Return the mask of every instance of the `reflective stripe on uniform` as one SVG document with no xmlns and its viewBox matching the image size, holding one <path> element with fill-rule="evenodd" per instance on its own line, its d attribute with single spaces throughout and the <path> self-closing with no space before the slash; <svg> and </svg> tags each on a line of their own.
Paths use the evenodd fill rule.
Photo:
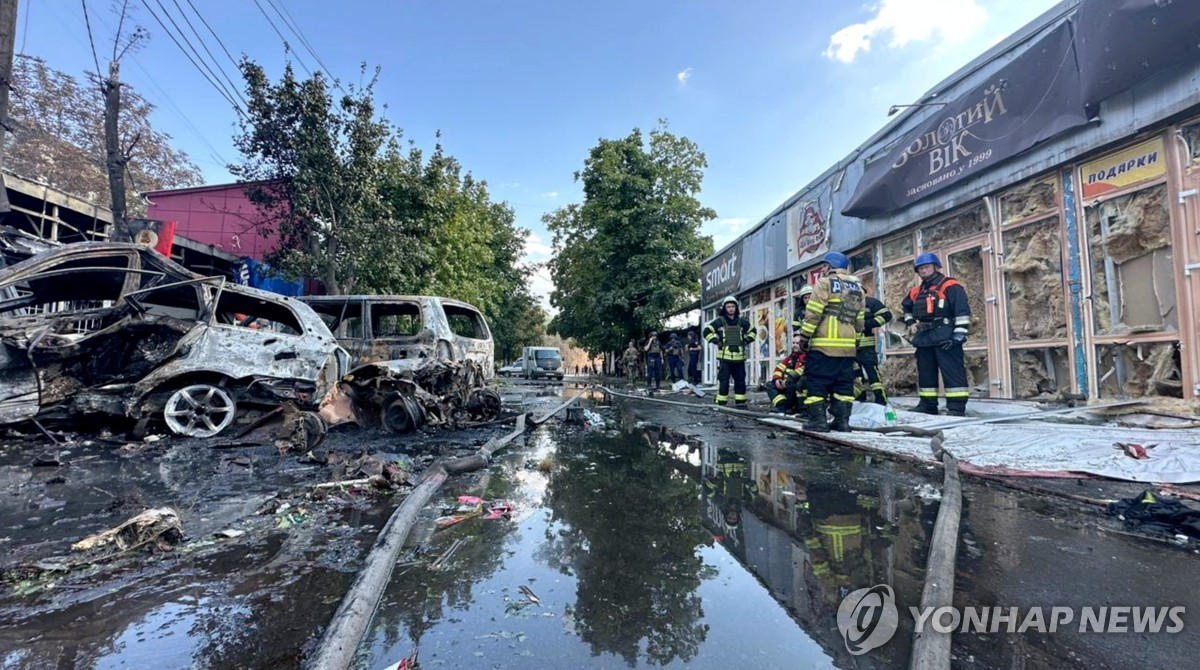
<svg viewBox="0 0 1200 670">
<path fill-rule="evenodd" d="M 855 396 L 850 395 L 846 395 L 835 393 L 833 395 L 833 399 L 845 402 L 855 402 Z"/>
<path fill-rule="evenodd" d="M 853 339 L 826 337 L 823 338 L 813 338 L 810 342 L 810 347 L 814 348 L 819 347 L 848 348 L 853 349 L 857 347 L 857 342 Z"/>
<path fill-rule="evenodd" d="M 947 388 L 945 393 L 945 397 L 949 398 L 960 397 L 969 397 L 969 388 Z"/>
<path fill-rule="evenodd" d="M 844 538 L 850 536 L 861 535 L 862 530 L 860 525 L 851 525 L 816 524 L 814 529 L 819 533 L 829 536 L 831 540 L 833 557 L 835 561 L 841 561 L 844 557 L 845 551 Z"/>
<path fill-rule="evenodd" d="M 781 392 L 777 395 L 775 397 L 772 401 L 772 406 L 777 406 L 785 402 L 787 398 L 785 394 Z"/>
<path fill-rule="evenodd" d="M 938 392 L 937 388 L 918 388 L 918 397 L 929 397 L 938 398 Z"/>
</svg>

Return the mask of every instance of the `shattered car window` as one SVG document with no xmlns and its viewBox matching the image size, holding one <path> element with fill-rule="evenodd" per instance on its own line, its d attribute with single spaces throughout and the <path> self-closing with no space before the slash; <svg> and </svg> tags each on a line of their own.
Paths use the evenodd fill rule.
<svg viewBox="0 0 1200 670">
<path fill-rule="evenodd" d="M 129 299 L 139 305 L 147 316 L 161 316 L 184 320 L 201 320 L 203 313 L 203 308 L 200 298 L 199 287 L 194 283 L 167 286 L 132 295 Z"/>
<path fill-rule="evenodd" d="M 128 276 L 128 256 L 90 259 L 78 259 L 50 266 L 22 281 L 0 287 L 0 314 L 19 316 L 53 313 L 67 313 L 110 307 L 120 298 Z"/>
<path fill-rule="evenodd" d="M 363 327 L 362 306 L 361 302 L 328 303 L 314 302 L 309 304 L 330 330 L 338 337 L 360 338 L 365 336 Z"/>
<path fill-rule="evenodd" d="M 482 316 L 477 312 L 461 307 L 445 304 L 444 309 L 452 332 L 458 336 L 473 339 L 487 339 L 488 331 Z"/>
<path fill-rule="evenodd" d="M 228 291 L 221 291 L 216 304 L 216 322 L 225 325 L 276 332 L 288 335 L 302 335 L 304 331 L 294 313 L 284 305 L 265 301 L 239 293 Z"/>
<path fill-rule="evenodd" d="M 371 306 L 372 335 L 377 338 L 402 337 L 413 337 L 419 334 L 423 324 L 419 305 L 415 303 L 378 303 Z"/>
</svg>

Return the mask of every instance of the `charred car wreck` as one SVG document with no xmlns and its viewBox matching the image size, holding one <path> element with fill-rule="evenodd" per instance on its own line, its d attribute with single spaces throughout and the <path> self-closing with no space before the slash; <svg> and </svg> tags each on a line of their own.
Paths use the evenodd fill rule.
<svg viewBox="0 0 1200 670">
<path fill-rule="evenodd" d="M 227 282 L 224 278 L 199 276 L 139 244 L 85 243 L 58 248 L 0 270 L 0 426 L 33 420 L 85 422 L 100 417 L 122 417 L 143 423 L 161 419 L 173 433 L 208 438 L 228 430 L 242 410 L 258 406 L 275 407 L 286 401 L 314 408 L 349 366 L 349 358 L 322 321 L 307 305 L 289 298 Z"/>
</svg>

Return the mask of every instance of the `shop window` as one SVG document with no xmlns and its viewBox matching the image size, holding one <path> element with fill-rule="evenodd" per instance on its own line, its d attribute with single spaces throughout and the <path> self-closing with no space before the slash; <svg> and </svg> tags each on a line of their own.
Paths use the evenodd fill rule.
<svg viewBox="0 0 1200 670">
<path fill-rule="evenodd" d="M 973 208 L 937 222 L 921 229 L 921 247 L 926 250 L 939 248 L 951 243 L 988 231 L 989 223 L 982 203 Z"/>
<path fill-rule="evenodd" d="M 876 288 L 875 273 L 869 269 L 864 273 L 858 273 L 857 275 L 864 289 L 865 295 L 875 297 L 876 295 Z"/>
<path fill-rule="evenodd" d="M 1061 391 L 1069 391 L 1071 387 L 1071 375 L 1067 347 L 1051 347 L 1047 348 L 1013 350 L 1011 356 L 1011 375 L 1013 382 L 1013 397 L 1019 399 L 1049 399 L 1058 397 Z"/>
<path fill-rule="evenodd" d="M 789 325 L 787 303 L 786 299 L 775 300 L 773 307 L 773 334 L 775 339 L 774 344 L 775 358 L 777 359 L 786 355 L 790 349 L 790 339 L 788 335 Z"/>
<path fill-rule="evenodd" d="M 791 278 L 791 288 L 793 293 L 799 292 L 804 286 L 808 285 L 807 274 L 799 274 Z"/>
<path fill-rule="evenodd" d="M 974 247 L 951 254 L 947 257 L 946 273 L 960 282 L 966 291 L 972 319 L 968 337 L 968 344 L 982 344 L 987 342 L 987 323 L 989 316 L 985 299 L 984 266 L 981 248 Z"/>
<path fill-rule="evenodd" d="M 1003 268 L 1006 290 L 1010 340 L 1032 340 L 1063 339 L 1067 336 L 1058 217 L 1053 217 L 1003 232 L 1004 252 Z"/>
<path fill-rule="evenodd" d="M 884 262 L 892 261 L 908 257 L 913 255 L 913 245 L 912 234 L 910 233 L 901 237 L 883 242 L 881 246 L 882 257 Z"/>
<path fill-rule="evenodd" d="M 1161 396 L 1183 398 L 1183 390 L 1179 344 L 1174 342 L 1152 343 L 1097 345 L 1097 374 L 1099 395 L 1103 398 Z"/>
<path fill-rule="evenodd" d="M 886 305 L 891 308 L 897 321 L 903 322 L 902 302 L 912 288 L 918 284 L 919 280 L 910 264 L 905 263 L 883 268 L 882 280 L 882 294 L 881 301 Z M 907 348 L 908 344 L 895 335 L 891 334 L 885 334 L 886 348 Z"/>
<path fill-rule="evenodd" d="M 1017 222 L 1058 213 L 1057 190 L 1058 181 L 1053 175 L 1043 179 L 1030 181 L 1011 189 L 1000 197 L 1000 215 L 1002 225 L 1007 226 Z"/>
<path fill-rule="evenodd" d="M 1200 122 L 1196 122 L 1182 128 L 1181 133 L 1187 145 L 1190 160 L 1193 164 L 1200 163 Z"/>
<path fill-rule="evenodd" d="M 1166 184 L 1161 184 L 1090 206 L 1086 210 L 1091 266 L 1091 300 L 1096 334 L 1103 335 L 1175 331 L 1178 325 L 1175 296 L 1176 286 L 1172 255 Z"/>
<path fill-rule="evenodd" d="M 911 395 L 916 395 L 917 389 L 917 378 L 916 357 L 911 353 L 886 356 L 884 361 L 880 368 L 880 374 L 885 386 L 886 391 L 890 396 Z"/>
<path fill-rule="evenodd" d="M 874 252 L 872 248 L 849 256 L 850 264 L 850 269 L 852 273 L 859 273 L 868 270 L 874 266 Z"/>
<path fill-rule="evenodd" d="M 965 355 L 965 366 L 970 390 L 972 397 L 990 397 L 992 388 L 988 362 L 988 356 L 986 351 L 967 351 Z"/>
</svg>

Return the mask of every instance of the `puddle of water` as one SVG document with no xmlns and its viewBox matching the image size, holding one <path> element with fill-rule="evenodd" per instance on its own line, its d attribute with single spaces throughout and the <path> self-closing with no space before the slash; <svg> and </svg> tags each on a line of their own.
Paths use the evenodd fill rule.
<svg viewBox="0 0 1200 670">
<path fill-rule="evenodd" d="M 532 435 L 529 452 L 509 456 L 493 477 L 485 497 L 510 499 L 519 509 L 512 522 L 473 520 L 437 533 L 430 542 L 434 557 L 457 539 L 466 541 L 441 571 L 413 568 L 392 582 L 359 660 L 359 668 L 379 668 L 419 651 L 422 667 L 611 667 L 615 665 L 711 668 L 833 667 L 853 664 L 833 621 L 837 605 L 847 592 L 888 580 L 920 597 L 925 527 L 918 518 L 921 506 L 899 504 L 910 487 L 857 487 L 864 463 L 805 470 L 797 463 L 746 460 L 733 451 L 699 444 L 671 444 L 655 432 L 569 434 L 542 429 Z M 898 665 L 907 663 L 909 633 L 901 632 L 881 657 Z M 545 473 L 534 466 L 548 457 L 555 462 Z M 527 587 L 540 601 L 532 604 L 520 588 Z"/>
</svg>

